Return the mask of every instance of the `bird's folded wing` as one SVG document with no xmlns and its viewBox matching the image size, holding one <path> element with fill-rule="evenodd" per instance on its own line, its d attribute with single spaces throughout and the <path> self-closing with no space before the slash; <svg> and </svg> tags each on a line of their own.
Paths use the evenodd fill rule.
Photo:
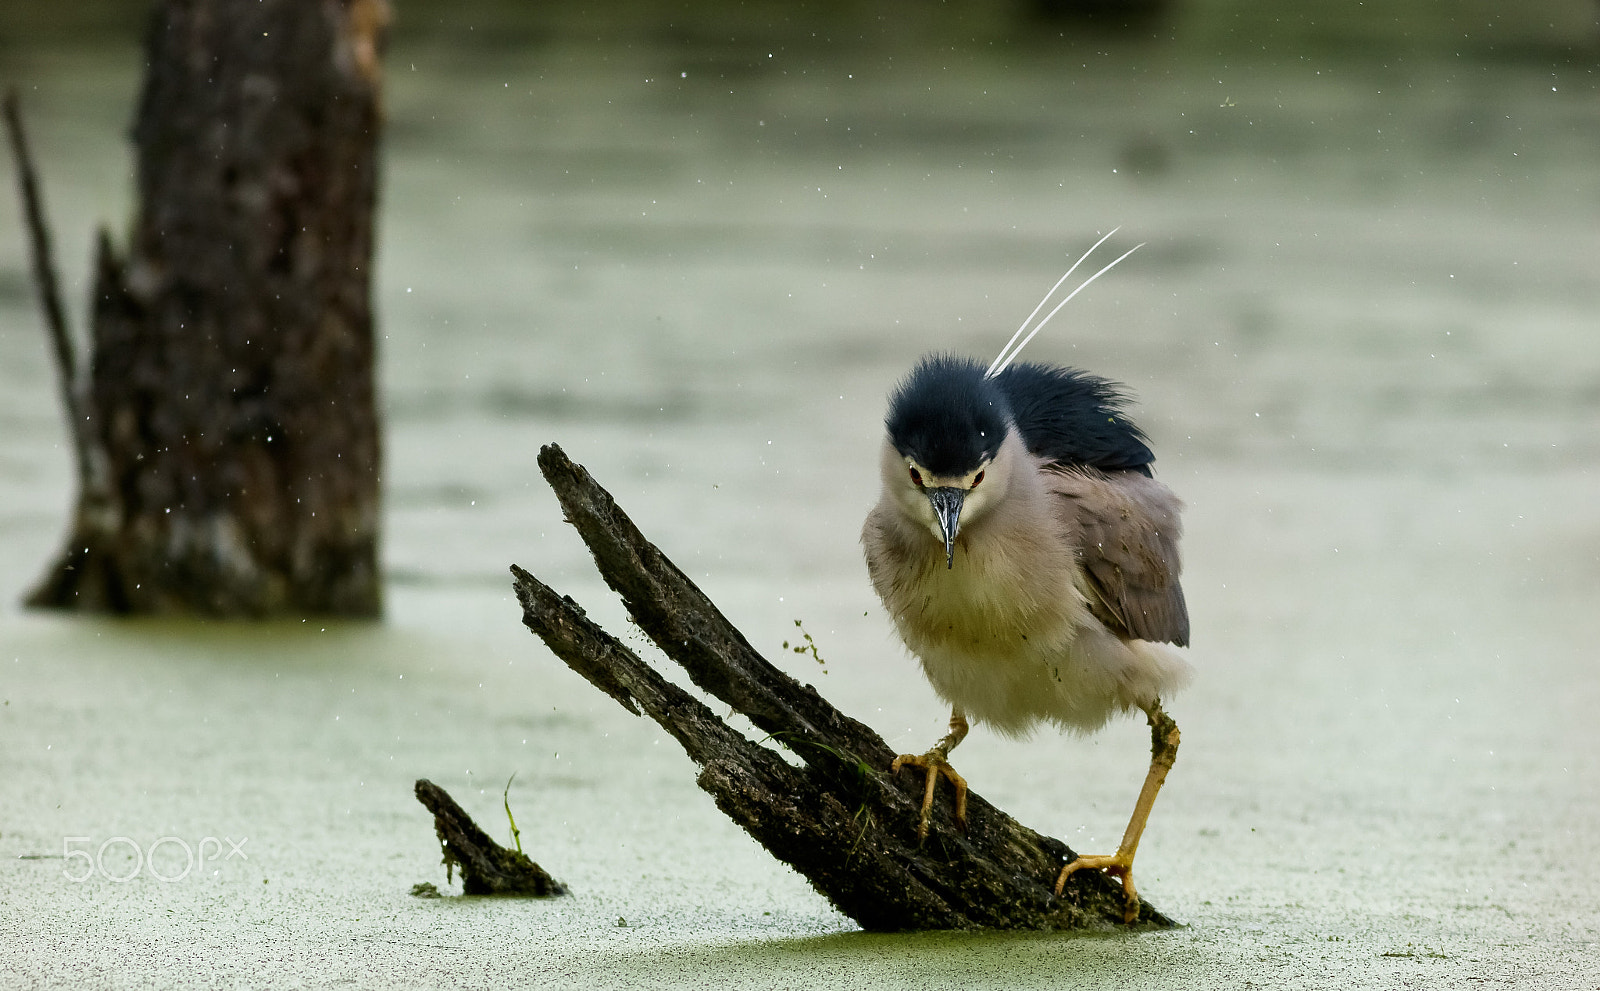
<svg viewBox="0 0 1600 991">
<path fill-rule="evenodd" d="M 1090 607 L 1103 622 L 1121 637 L 1188 645 L 1189 621 L 1179 577 L 1180 500 L 1165 485 L 1139 472 L 1061 467 L 1050 471 L 1049 486 L 1061 499 L 1060 511 L 1077 539 L 1076 552 L 1086 580 Z"/>
</svg>

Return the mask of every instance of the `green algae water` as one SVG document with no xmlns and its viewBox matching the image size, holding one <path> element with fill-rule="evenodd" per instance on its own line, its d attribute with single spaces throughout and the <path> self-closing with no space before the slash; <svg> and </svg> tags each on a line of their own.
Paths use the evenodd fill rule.
<svg viewBox="0 0 1600 991">
<path fill-rule="evenodd" d="M 1329 3 L 1284 19 L 1223 4 L 1178 8 L 1165 26 L 1129 37 L 1018 23 L 1000 9 L 814 13 L 756 6 L 691 18 L 645 6 L 529 22 L 509 6 L 451 10 L 402 4 L 390 54 L 377 299 L 386 436 L 383 624 L 120 622 L 23 613 L 16 603 L 63 539 L 72 469 L 13 197 L 0 193 L 0 943 L 0 986 L 142 985 L 668 987 L 1443 986 L 1483 980 L 1557 989 L 1600 973 L 1600 743 L 1590 716 L 1600 699 L 1588 621 L 1600 568 L 1600 353 L 1593 316 L 1600 289 L 1600 113 L 1591 37 L 1562 10 L 1498 26 L 1471 7 L 1369 15 Z M 521 627 L 506 568 L 514 561 L 577 598 L 609 629 L 628 628 L 537 474 L 538 445 L 559 441 L 773 660 L 909 751 L 942 733 L 945 713 L 896 641 L 868 586 L 855 535 L 873 499 L 884 395 L 922 353 L 946 348 L 989 359 L 1078 252 L 1117 224 L 1146 247 L 1071 303 L 1028 352 L 1126 382 L 1164 479 L 1188 502 L 1185 554 L 1197 683 L 1170 703 L 1185 743 L 1140 851 L 1140 892 L 1186 928 L 1131 938 L 864 933 L 719 815 L 673 742 L 582 683 Z M 22 85 L 73 316 L 81 328 L 93 228 L 122 229 L 132 205 L 126 130 L 140 75 L 135 36 L 13 26 L 0 65 Z M 1028 823 L 1091 853 L 1114 847 L 1148 759 L 1143 725 L 1125 720 L 1092 737 L 1005 741 L 977 726 L 956 756 L 973 788 Z M 573 892 L 541 902 L 455 898 L 413 780 L 438 781 L 504 845 L 508 798 L 526 851 Z M 800 619 L 826 664 L 786 651 Z M 411 898 L 422 881 L 448 897 Z"/>
</svg>

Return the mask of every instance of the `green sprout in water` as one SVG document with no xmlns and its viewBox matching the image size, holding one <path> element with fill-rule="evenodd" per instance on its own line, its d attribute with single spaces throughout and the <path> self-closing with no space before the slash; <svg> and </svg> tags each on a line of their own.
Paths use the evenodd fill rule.
<svg viewBox="0 0 1600 991">
<path fill-rule="evenodd" d="M 516 824 L 509 805 L 509 788 L 517 772 L 513 772 L 507 783 L 503 795 L 504 806 L 510 826 L 512 836 L 519 854 L 523 853 L 520 841 L 520 831 Z"/>
<path fill-rule="evenodd" d="M 805 643 L 792 646 L 786 639 L 782 645 L 783 649 L 789 650 L 797 654 L 810 654 L 823 669 L 823 673 L 827 674 L 826 662 L 820 655 L 813 637 L 804 630 L 801 619 L 795 619 L 794 624 L 800 631 Z"/>
</svg>

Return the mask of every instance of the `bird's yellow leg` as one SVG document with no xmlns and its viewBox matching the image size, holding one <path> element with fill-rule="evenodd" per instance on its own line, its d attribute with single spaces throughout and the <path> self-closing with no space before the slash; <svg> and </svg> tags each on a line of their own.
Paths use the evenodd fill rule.
<svg viewBox="0 0 1600 991">
<path fill-rule="evenodd" d="M 902 767 L 911 766 L 925 771 L 925 791 L 920 816 L 918 834 L 919 843 L 925 840 L 928 831 L 936 784 L 940 776 L 946 777 L 955 790 L 955 814 L 958 825 L 965 831 L 966 824 L 967 783 L 948 763 L 948 755 L 967 735 L 969 727 L 963 712 L 958 708 L 954 708 L 949 722 L 950 732 L 923 755 L 900 755 L 893 762 L 889 771 L 895 775 Z"/>
<path fill-rule="evenodd" d="M 1132 923 L 1137 916 L 1140 902 L 1132 877 L 1133 860 L 1151 809 L 1168 772 L 1174 764 L 1180 738 L 1177 724 L 1161 709 L 1159 700 L 1146 709 L 1152 735 L 1152 755 L 1151 764 L 1129 823 L 1116 853 L 1108 856 L 1080 856 L 1062 868 L 1055 885 L 1055 894 L 1060 895 L 1069 876 L 1080 869 L 1099 869 L 1120 878 L 1125 892 L 1124 923 Z"/>
</svg>

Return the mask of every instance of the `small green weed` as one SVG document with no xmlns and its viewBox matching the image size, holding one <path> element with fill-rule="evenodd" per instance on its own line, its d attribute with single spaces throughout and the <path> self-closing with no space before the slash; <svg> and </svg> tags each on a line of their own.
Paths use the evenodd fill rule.
<svg viewBox="0 0 1600 991">
<path fill-rule="evenodd" d="M 783 649 L 799 654 L 810 654 L 823 669 L 823 674 L 827 673 L 826 661 L 821 657 L 813 637 L 803 628 L 802 620 L 796 619 L 793 624 L 799 629 L 804 642 L 791 646 L 790 642 L 785 640 L 782 645 Z"/>
</svg>

